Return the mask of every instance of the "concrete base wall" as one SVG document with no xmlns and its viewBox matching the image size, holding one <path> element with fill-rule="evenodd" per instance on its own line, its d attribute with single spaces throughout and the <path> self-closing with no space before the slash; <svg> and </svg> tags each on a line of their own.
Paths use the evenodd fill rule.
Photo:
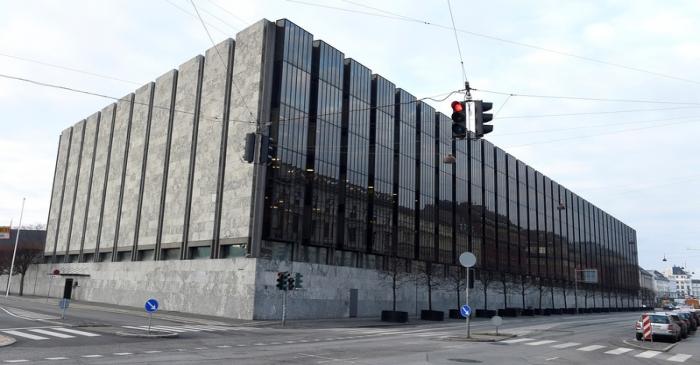
<svg viewBox="0 0 700 365">
<path fill-rule="evenodd" d="M 351 309 L 351 289 L 357 289 L 357 317 L 379 317 L 381 310 L 392 310 L 392 290 L 389 278 L 374 270 L 349 267 L 247 258 L 235 259 L 52 264 L 37 265 L 30 270 L 25 278 L 24 293 L 30 295 L 57 297 L 62 296 L 66 278 L 71 277 L 80 284 L 73 293 L 74 299 L 142 308 L 148 298 L 157 298 L 163 310 L 243 319 L 280 320 L 284 292 L 276 288 L 277 271 L 287 271 L 303 274 L 303 289 L 287 292 L 287 319 L 349 318 Z M 421 310 L 428 309 L 427 288 L 413 280 L 405 280 L 397 292 L 397 310 L 408 312 L 410 316 L 419 316 Z M 455 289 L 434 289 L 432 293 L 432 309 L 446 312 L 464 303 L 464 289 L 459 292 L 459 301 Z M 549 287 L 543 287 L 541 308 L 565 308 L 562 288 L 554 288 L 554 304 Z M 579 308 L 594 307 L 593 292 L 589 292 L 586 304 L 584 291 L 579 290 L 576 297 L 573 289 L 567 289 L 567 308 L 575 308 L 577 299 Z M 506 307 L 503 292 L 496 284 L 490 284 L 487 293 L 487 308 L 493 310 Z M 484 309 L 484 293 L 480 281 L 475 281 L 475 287 L 470 292 L 470 305 L 476 309 Z M 529 288 L 525 298 L 525 307 L 540 308 L 538 288 Z M 508 288 L 507 307 L 522 307 L 522 296 L 519 290 Z M 601 292 L 595 292 L 595 307 L 609 306 L 601 301 Z M 19 288 L 19 277 L 14 277 L 10 292 L 17 293 Z M 47 274 L 56 268 L 64 275 L 56 277 Z M 620 306 L 627 306 L 627 298 L 620 297 Z M 7 278 L 0 277 L 0 283 Z M 615 306 L 614 298 L 610 306 Z"/>
<path fill-rule="evenodd" d="M 62 297 L 66 278 L 73 278 L 79 285 L 73 292 L 72 299 L 121 305 L 142 308 L 148 298 L 157 298 L 163 310 L 246 319 L 253 319 L 253 296 L 255 292 L 255 259 L 237 258 L 236 259 L 169 261 L 50 264 L 37 265 L 30 270 L 25 278 L 24 294 L 41 296 Z M 13 277 L 11 292 L 15 293 L 19 292 L 19 277 Z M 56 277 L 47 275 L 56 268 L 64 275 Z M 69 274 L 89 275 L 89 277 L 81 276 L 70 276 Z"/>
</svg>

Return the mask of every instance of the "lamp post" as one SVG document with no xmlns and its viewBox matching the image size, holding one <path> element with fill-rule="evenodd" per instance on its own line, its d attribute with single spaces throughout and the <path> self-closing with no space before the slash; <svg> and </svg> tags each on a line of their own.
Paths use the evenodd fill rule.
<svg viewBox="0 0 700 365">
<path fill-rule="evenodd" d="M 23 198 L 22 202 L 22 206 L 21 210 L 19 223 L 16 236 L 15 238 L 15 242 L 12 259 L 8 278 L 6 291 L 5 295 L 6 299 L 9 295 L 10 288 L 12 276 L 13 273 L 15 260 L 18 246 L 18 242 L 21 230 L 21 225 L 23 216 L 23 212 L 26 198 Z"/>
</svg>

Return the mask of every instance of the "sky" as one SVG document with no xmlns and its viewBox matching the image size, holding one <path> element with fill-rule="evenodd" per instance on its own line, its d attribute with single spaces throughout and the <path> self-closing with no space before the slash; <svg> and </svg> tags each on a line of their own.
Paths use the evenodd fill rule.
<svg viewBox="0 0 700 365">
<path fill-rule="evenodd" d="M 452 29 L 448 1 L 288 0 L 232 1 L 221 0 L 194 0 L 215 42 L 223 41 L 257 20 L 286 18 L 418 97 L 441 95 L 464 87 L 457 39 L 467 77 L 474 90 L 473 97 L 494 102 L 495 131 L 487 136 L 489 140 L 637 230 L 640 266 L 656 270 L 678 264 L 700 274 L 699 209 L 700 198 L 696 192 L 700 179 L 698 136 L 700 132 L 700 49 L 700 1 L 505 1 L 451 1 L 457 35 Z M 0 73 L 117 97 L 123 96 L 213 46 L 188 0 L 114 1 L 0 1 Z M 59 132 L 112 102 L 108 99 L 35 85 L 0 77 L 0 224 L 18 223 L 23 196 L 26 200 L 23 224 L 46 223 Z M 448 115 L 451 99 L 429 103 Z M 577 97 L 582 99 L 533 97 L 524 95 Z"/>
</svg>

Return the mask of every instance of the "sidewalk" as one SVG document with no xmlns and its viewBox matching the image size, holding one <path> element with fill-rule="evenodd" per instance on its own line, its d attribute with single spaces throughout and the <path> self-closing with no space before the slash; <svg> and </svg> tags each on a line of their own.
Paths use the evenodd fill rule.
<svg viewBox="0 0 700 365">
<path fill-rule="evenodd" d="M 33 296 L 11 296 L 6 299 L 0 300 L 0 306 L 6 307 L 12 312 L 17 311 L 21 311 L 23 317 L 29 317 L 37 320 L 44 319 L 45 316 L 60 316 L 60 309 L 58 309 L 59 298 L 49 298 Z M 157 313 L 158 318 L 169 321 L 185 324 L 212 325 L 245 326 L 257 326 L 266 325 L 265 321 L 256 321 L 242 320 L 169 311 L 159 310 Z M 101 303 L 71 300 L 70 305 L 70 311 L 81 309 L 120 314 L 125 314 L 130 316 L 147 318 L 148 314 L 142 308 L 138 308 Z M 43 307 L 29 311 L 22 305 L 26 303 L 34 303 Z M 34 314 L 29 316 L 27 312 Z M 90 323 L 93 325 L 100 325 L 95 323 Z"/>
<path fill-rule="evenodd" d="M 411 317 L 407 323 L 400 323 L 382 322 L 378 317 L 317 319 L 303 320 L 287 320 L 286 327 L 281 327 L 281 320 L 243 320 L 178 312 L 158 310 L 157 314 L 159 319 L 186 324 L 239 326 L 248 327 L 289 328 L 293 329 L 314 328 L 372 328 L 411 326 L 447 325 L 456 324 L 463 324 L 465 320 L 446 319 L 442 322 L 426 321 Z M 61 317 L 58 307 L 59 298 L 50 298 L 47 303 L 47 297 L 27 296 L 22 297 L 12 296 L 6 301 L 0 299 L 0 305 L 16 314 L 33 319 L 55 319 L 57 315 Z M 124 314 L 137 317 L 147 318 L 148 314 L 143 309 L 102 303 L 71 300 L 70 305 L 70 310 L 82 309 L 112 313 Z M 40 309 L 27 309 L 25 303 L 35 303 L 41 305 Z M 471 320 L 474 324 L 487 321 L 487 319 L 478 318 Z M 82 325 L 77 322 L 72 325 Z"/>
</svg>

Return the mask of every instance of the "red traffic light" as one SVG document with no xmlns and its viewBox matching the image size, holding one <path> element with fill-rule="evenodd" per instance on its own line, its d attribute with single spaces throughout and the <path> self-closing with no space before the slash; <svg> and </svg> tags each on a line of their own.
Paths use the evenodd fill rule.
<svg viewBox="0 0 700 365">
<path fill-rule="evenodd" d="M 451 107 L 453 111 L 453 112 L 458 113 L 462 112 L 464 110 L 463 107 L 462 102 L 458 101 L 454 101 L 451 103 Z"/>
</svg>

